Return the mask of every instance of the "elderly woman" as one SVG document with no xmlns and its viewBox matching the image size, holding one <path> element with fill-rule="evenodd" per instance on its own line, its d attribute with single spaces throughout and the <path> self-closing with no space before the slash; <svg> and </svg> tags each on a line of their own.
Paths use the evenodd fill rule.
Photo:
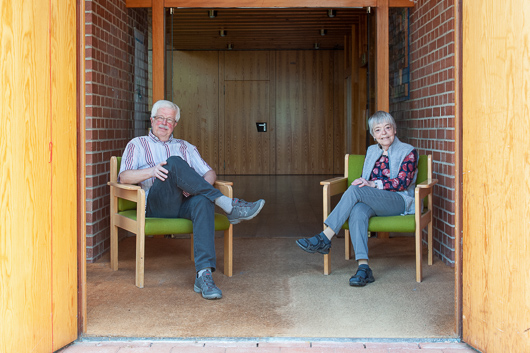
<svg viewBox="0 0 530 353">
<path fill-rule="evenodd" d="M 368 265 L 368 225 L 370 217 L 377 216 L 390 216 L 414 213 L 414 193 L 418 156 L 417 152 L 412 145 L 401 142 L 396 136 L 396 125 L 392 116 L 388 112 L 378 111 L 368 119 L 369 131 L 378 144 L 370 146 L 367 150 L 361 178 L 355 179 L 343 195 L 335 208 L 324 222 L 326 227 L 324 231 L 310 238 L 303 238 L 296 241 L 299 247 L 308 252 L 325 254 L 329 253 L 332 237 L 339 232 L 343 224 L 348 220 L 352 244 L 355 252 L 355 256 L 359 266 L 355 274 L 349 280 L 350 286 L 364 286 L 375 281 L 372 271 Z"/>
</svg>

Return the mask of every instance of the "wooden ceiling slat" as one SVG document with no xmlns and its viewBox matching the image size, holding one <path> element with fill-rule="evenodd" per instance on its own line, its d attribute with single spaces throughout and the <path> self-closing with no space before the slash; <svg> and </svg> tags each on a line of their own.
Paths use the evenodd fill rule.
<svg viewBox="0 0 530 353">
<path fill-rule="evenodd" d="M 373 7 L 377 6 L 377 0 L 326 0 L 325 2 L 321 0 L 258 0 L 260 1 L 252 0 L 174 0 L 165 0 L 165 6 L 168 7 L 193 8 L 283 8 L 287 7 L 316 8 L 334 8 L 369 7 L 367 6 Z"/>
<path fill-rule="evenodd" d="M 351 25 L 359 22 L 358 19 L 345 24 L 336 24 L 330 25 L 324 22 L 318 22 L 306 23 L 298 22 L 295 27 L 290 23 L 272 23 L 265 25 L 261 25 L 254 23 L 234 23 L 230 22 L 222 23 L 217 26 L 210 26 L 198 24 L 193 24 L 190 27 L 188 23 L 174 23 L 171 29 L 174 31 L 191 32 L 199 32 L 218 31 L 222 29 L 229 30 L 239 30 L 243 29 L 248 30 L 259 30 L 263 31 L 276 30 L 283 30 L 288 29 L 294 31 L 302 31 L 315 30 L 315 32 L 320 31 L 320 29 L 324 29 L 331 30 L 329 29 L 345 30 L 352 27 Z"/>
<path fill-rule="evenodd" d="M 165 7 L 181 7 L 209 8 L 213 7 L 228 8 L 243 8 L 247 7 L 256 8 L 285 8 L 287 1 L 271 0 L 250 1 L 244 0 L 164 0 Z M 349 8 L 358 6 L 361 7 L 377 7 L 377 0 L 327 0 L 325 4 L 319 0 L 312 0 L 308 1 L 298 0 L 288 0 L 289 7 L 310 8 Z M 148 8 L 152 7 L 152 0 L 126 0 L 126 7 L 131 8 Z M 412 0 L 389 0 L 389 7 L 414 7 L 414 1 Z"/>
<path fill-rule="evenodd" d="M 287 8 L 283 9 L 274 8 L 260 9 L 226 9 L 212 8 L 217 16 L 209 18 L 208 9 L 198 8 L 190 9 L 174 8 L 172 14 L 167 14 L 166 22 L 169 26 L 168 30 L 171 34 L 169 39 L 174 49 L 183 50 L 218 50 L 225 49 L 228 43 L 232 43 L 235 50 L 242 49 L 314 49 L 314 43 L 318 43 L 321 49 L 342 49 L 344 42 L 344 36 L 350 34 L 352 26 L 359 23 L 361 18 L 366 16 L 366 9 L 343 9 L 335 10 L 334 17 L 328 17 L 328 11 L 322 8 L 302 9 Z M 227 35 L 222 38 L 219 34 L 219 30 L 225 30 Z M 321 28 L 327 32 L 325 36 L 320 35 Z"/>
</svg>

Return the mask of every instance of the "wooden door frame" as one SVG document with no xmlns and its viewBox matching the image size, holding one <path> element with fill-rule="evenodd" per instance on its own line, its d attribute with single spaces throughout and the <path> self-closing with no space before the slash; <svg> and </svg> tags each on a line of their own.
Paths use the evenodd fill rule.
<svg viewBox="0 0 530 353">
<path fill-rule="evenodd" d="M 78 335 L 86 332 L 87 305 L 86 274 L 86 146 L 86 135 L 85 104 L 86 100 L 85 89 L 85 0 L 76 0 L 77 12 L 76 10 L 77 30 L 76 46 L 77 58 L 77 67 L 76 71 L 77 79 L 77 160 L 77 244 L 78 250 L 77 254 L 78 274 Z"/>
<path fill-rule="evenodd" d="M 77 44 L 78 59 L 77 82 L 78 107 L 77 111 L 78 147 L 78 304 L 78 329 L 80 334 L 86 332 L 87 303 L 86 298 L 86 167 L 85 144 L 85 58 L 84 47 L 85 39 L 84 0 L 77 0 L 78 37 Z M 455 131 L 455 287 L 455 330 L 460 338 L 462 337 L 462 188 L 462 46 L 462 0 L 455 0 Z M 252 3 L 261 8 L 285 7 L 285 1 L 275 0 L 250 1 L 246 0 L 126 0 L 126 8 L 152 8 L 153 42 L 153 101 L 165 98 L 165 74 L 164 25 L 165 21 L 164 12 L 166 7 L 195 7 L 200 8 L 225 7 L 252 7 Z M 363 7 L 384 8 L 377 16 L 378 23 L 377 28 L 378 35 L 377 48 L 378 53 L 388 53 L 388 33 L 388 14 L 388 7 L 414 7 L 412 0 L 332 0 L 324 3 L 314 0 L 291 0 L 288 7 L 309 7 L 313 8 L 348 7 L 359 6 Z M 378 75 L 377 109 L 389 110 L 389 82 L 385 75 Z M 388 56 L 379 55 L 376 65 L 376 72 L 388 73 L 388 60 L 380 59 Z"/>
<path fill-rule="evenodd" d="M 455 117 L 455 162 L 455 261 L 455 331 L 461 339 L 463 336 L 463 319 L 462 315 L 463 307 L 463 273 L 462 224 L 463 211 L 462 207 L 463 199 L 463 190 L 462 186 L 463 180 L 463 139 L 463 119 L 462 99 L 463 77 L 462 71 L 463 65 L 463 34 L 462 23 L 463 19 L 462 6 L 462 0 L 454 0 L 455 18 L 455 84 L 455 107 L 454 111 Z"/>
</svg>

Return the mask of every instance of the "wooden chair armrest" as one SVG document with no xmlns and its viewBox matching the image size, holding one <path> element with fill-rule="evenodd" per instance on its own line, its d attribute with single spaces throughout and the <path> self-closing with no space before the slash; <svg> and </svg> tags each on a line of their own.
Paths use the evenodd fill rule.
<svg viewBox="0 0 530 353">
<path fill-rule="evenodd" d="M 423 182 L 416 185 L 415 193 L 415 197 L 420 197 L 418 198 L 422 199 L 426 196 L 433 193 L 433 186 L 439 181 L 436 179 L 427 179 L 427 180 Z"/>
<path fill-rule="evenodd" d="M 108 185 L 112 187 L 114 187 L 125 190 L 137 190 L 141 188 L 140 186 L 131 184 L 124 184 L 116 182 L 108 182 Z"/>
<path fill-rule="evenodd" d="M 436 179 L 428 179 L 424 181 L 423 182 L 416 185 L 417 188 L 430 188 L 436 184 L 437 184 L 438 180 Z"/>
<path fill-rule="evenodd" d="M 229 181 L 220 180 L 217 180 L 214 182 L 214 186 L 217 186 L 217 184 L 222 185 L 226 185 L 233 186 L 233 182 Z"/>
<path fill-rule="evenodd" d="M 140 199 L 145 201 L 145 192 L 140 186 L 131 184 L 123 184 L 116 182 L 108 182 L 108 184 L 111 188 L 111 198 L 115 197 L 124 199 L 138 203 Z"/>
<path fill-rule="evenodd" d="M 223 194 L 224 195 L 230 198 L 233 198 L 233 187 L 232 189 L 233 182 L 220 180 L 216 180 L 214 183 L 214 187 L 215 187 L 220 190 Z"/>
<path fill-rule="evenodd" d="M 328 191 L 330 196 L 336 195 L 342 193 L 347 190 L 348 187 L 347 182 L 347 178 L 343 177 L 335 177 L 337 178 L 333 178 L 325 180 L 320 182 L 320 185 L 324 186 L 324 191 Z"/>
</svg>

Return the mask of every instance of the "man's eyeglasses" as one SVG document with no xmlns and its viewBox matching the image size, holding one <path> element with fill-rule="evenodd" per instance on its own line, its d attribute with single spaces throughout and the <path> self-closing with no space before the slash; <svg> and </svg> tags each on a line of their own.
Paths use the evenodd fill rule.
<svg viewBox="0 0 530 353">
<path fill-rule="evenodd" d="M 154 117 L 155 121 L 156 121 L 160 123 L 164 122 L 171 125 L 175 125 L 177 121 L 171 118 L 167 118 L 162 116 L 156 116 Z"/>
</svg>

